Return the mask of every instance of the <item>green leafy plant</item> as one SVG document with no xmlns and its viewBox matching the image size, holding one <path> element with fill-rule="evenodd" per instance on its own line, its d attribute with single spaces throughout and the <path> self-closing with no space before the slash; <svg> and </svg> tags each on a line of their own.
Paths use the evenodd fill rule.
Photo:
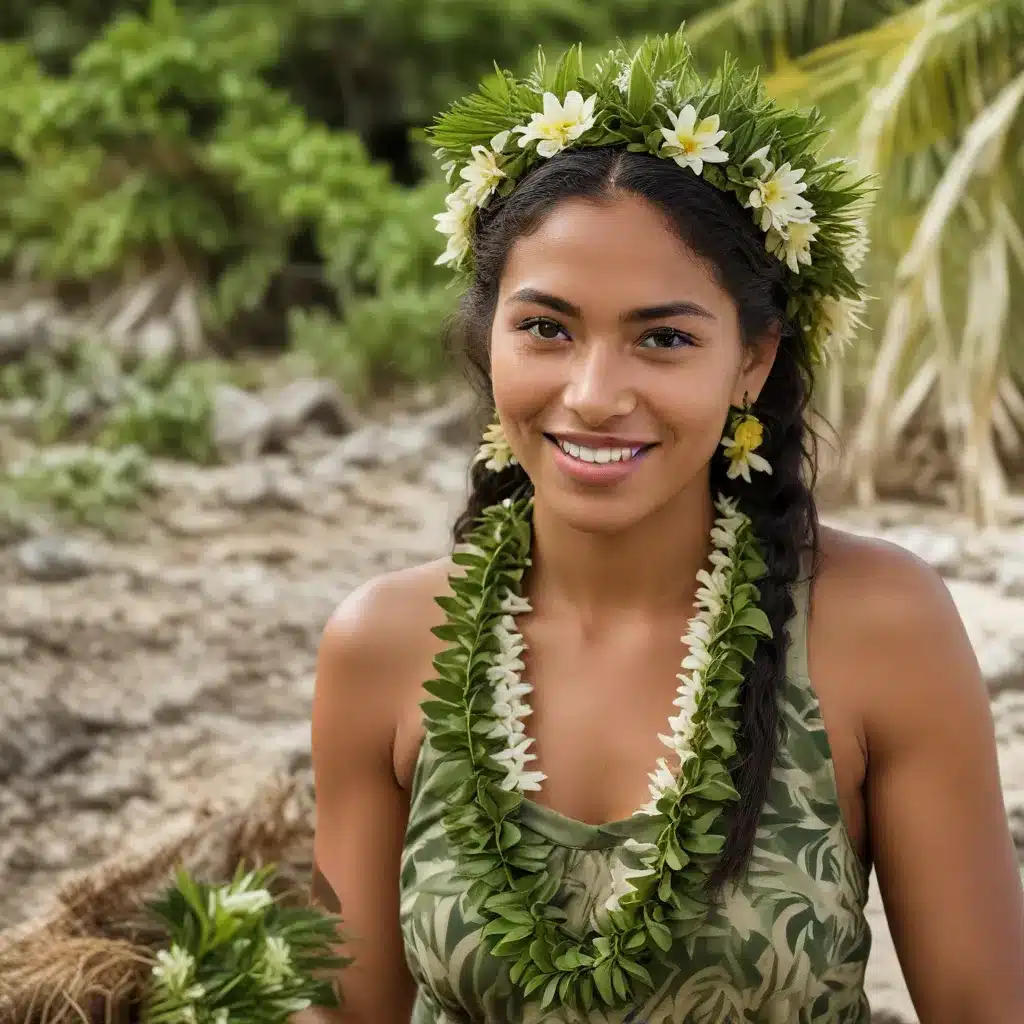
<svg viewBox="0 0 1024 1024">
<path fill-rule="evenodd" d="M 144 1009 L 143 1024 L 285 1024 L 290 1015 L 312 1005 L 333 1007 L 339 1004 L 334 984 L 328 975 L 350 962 L 333 951 L 338 943 L 337 918 L 313 907 L 285 907 L 277 903 L 267 887 L 274 872 L 273 866 L 246 872 L 241 863 L 231 883 L 215 886 L 199 882 L 179 867 L 175 885 L 149 907 L 167 926 L 171 946 L 159 952 L 153 971 L 153 985 Z"/>
<path fill-rule="evenodd" d="M 122 383 L 122 399 L 111 411 L 99 436 L 99 443 L 108 449 L 136 445 L 150 455 L 181 459 L 207 465 L 217 460 L 217 454 L 213 439 L 213 388 L 217 375 L 208 364 L 186 364 L 168 372 L 162 368 L 144 370 Z"/>
<path fill-rule="evenodd" d="M 50 509 L 72 523 L 90 525 L 112 533 L 123 526 L 126 514 L 140 507 L 151 490 L 148 458 L 138 446 L 128 446 L 112 452 L 89 447 L 41 450 L 10 469 L 0 484 L 8 496 L 7 503 L 11 508 L 40 507 Z"/>
</svg>

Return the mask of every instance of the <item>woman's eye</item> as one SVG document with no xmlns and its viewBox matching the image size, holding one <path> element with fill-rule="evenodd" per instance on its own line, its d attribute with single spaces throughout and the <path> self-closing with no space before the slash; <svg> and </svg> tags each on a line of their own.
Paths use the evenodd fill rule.
<svg viewBox="0 0 1024 1024">
<path fill-rule="evenodd" d="M 550 341 L 559 340 L 559 336 L 565 333 L 557 322 L 542 318 L 524 323 L 521 328 L 525 330 L 530 336 L 539 340 Z"/>
<path fill-rule="evenodd" d="M 651 332 L 640 341 L 640 347 L 651 349 L 673 349 L 695 345 L 691 336 L 676 330 L 667 328 L 662 330 Z"/>
</svg>

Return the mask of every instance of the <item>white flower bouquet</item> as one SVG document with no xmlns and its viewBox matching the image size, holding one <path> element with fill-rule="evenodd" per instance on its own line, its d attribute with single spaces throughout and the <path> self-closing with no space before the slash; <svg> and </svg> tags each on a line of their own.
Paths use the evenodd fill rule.
<svg viewBox="0 0 1024 1024">
<path fill-rule="evenodd" d="M 151 987 L 143 1008 L 142 1024 L 284 1024 L 291 1015 L 312 1005 L 336 1007 L 340 1003 L 330 974 L 349 962 L 337 953 L 339 918 L 314 907 L 280 907 L 267 887 L 274 866 L 246 872 L 240 864 L 233 881 L 216 887 L 196 881 L 181 867 L 176 871 L 176 884 L 148 907 L 167 927 L 170 944 L 157 952 Z"/>
</svg>

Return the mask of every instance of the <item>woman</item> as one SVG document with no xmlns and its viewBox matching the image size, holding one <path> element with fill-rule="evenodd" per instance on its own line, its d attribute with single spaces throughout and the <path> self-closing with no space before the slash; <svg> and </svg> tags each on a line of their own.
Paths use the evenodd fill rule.
<svg viewBox="0 0 1024 1024">
<path fill-rule="evenodd" d="M 900 549 L 816 526 L 810 437 L 805 426 L 814 362 L 856 319 L 863 240 L 855 214 L 865 188 L 813 156 L 821 130 L 815 115 L 782 113 L 732 67 L 702 86 L 679 35 L 613 54 L 587 79 L 575 51 L 525 83 L 502 74 L 437 122 L 432 136 L 461 179 L 438 223 L 450 240 L 443 260 L 470 274 L 455 326 L 498 413 L 474 467 L 470 504 L 456 527 L 460 555 L 375 579 L 346 598 L 326 628 L 319 656 L 313 727 L 319 872 L 339 899 L 354 964 L 344 975 L 346 1022 L 644 1021 L 868 1022 L 863 976 L 871 938 L 862 912 L 874 866 L 911 994 L 925 1024 L 1024 1021 L 1024 913 L 1017 865 L 1003 810 L 987 694 L 955 608 L 938 576 Z"/>
</svg>

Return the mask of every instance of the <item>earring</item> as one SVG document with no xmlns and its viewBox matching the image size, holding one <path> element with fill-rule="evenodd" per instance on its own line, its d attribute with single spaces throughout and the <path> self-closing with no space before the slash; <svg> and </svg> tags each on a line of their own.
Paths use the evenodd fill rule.
<svg viewBox="0 0 1024 1024">
<path fill-rule="evenodd" d="M 750 470 L 772 474 L 772 468 L 766 459 L 756 453 L 756 449 L 762 445 L 764 431 L 763 424 L 751 410 L 751 405 L 745 392 L 741 408 L 731 410 L 728 423 L 733 436 L 727 436 L 720 442 L 730 463 L 727 473 L 729 479 L 743 478 L 747 483 L 751 482 Z"/>
<path fill-rule="evenodd" d="M 486 469 L 496 472 L 500 472 L 510 466 L 516 465 L 517 461 L 509 445 L 502 426 L 496 417 L 494 422 L 487 427 L 483 434 L 483 438 L 472 464 L 483 461 Z"/>
</svg>

